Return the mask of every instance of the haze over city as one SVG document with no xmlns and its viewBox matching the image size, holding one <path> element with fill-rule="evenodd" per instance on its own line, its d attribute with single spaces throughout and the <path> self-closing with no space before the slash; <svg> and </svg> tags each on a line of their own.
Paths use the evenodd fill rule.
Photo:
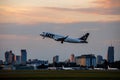
<svg viewBox="0 0 120 80">
<path fill-rule="evenodd" d="M 26 49 L 28 54 L 27 53 L 28 59 L 40 59 L 52 61 L 53 56 L 58 55 L 60 56 L 60 60 L 63 61 L 69 58 L 70 54 L 74 53 L 75 57 L 83 54 L 90 54 L 101 55 L 105 58 L 107 57 L 107 53 L 108 47 L 109 46 L 113 45 L 115 49 L 115 60 L 120 60 L 120 37 L 119 33 L 120 27 L 120 0 L 67 0 L 21 0 L 1 0 L 0 3 L 0 59 L 4 60 L 4 52 L 12 50 L 13 54 L 20 55 L 20 50 L 22 49 Z M 66 43 L 60 44 L 62 43 L 49 39 L 42 39 L 42 37 L 38 35 L 43 32 L 45 31 L 46 32 L 50 32 L 67 36 L 68 35 L 72 37 L 78 37 L 78 38 L 82 36 L 86 33 L 90 33 L 90 35 L 88 38 L 88 44 L 76 44 Z"/>
</svg>

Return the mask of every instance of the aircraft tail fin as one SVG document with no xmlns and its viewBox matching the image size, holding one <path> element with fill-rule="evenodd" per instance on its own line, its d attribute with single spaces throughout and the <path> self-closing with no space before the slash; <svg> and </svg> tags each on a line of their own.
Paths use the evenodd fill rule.
<svg viewBox="0 0 120 80">
<path fill-rule="evenodd" d="M 89 33 L 87 33 L 80 38 L 79 39 L 86 41 L 89 35 Z"/>
</svg>

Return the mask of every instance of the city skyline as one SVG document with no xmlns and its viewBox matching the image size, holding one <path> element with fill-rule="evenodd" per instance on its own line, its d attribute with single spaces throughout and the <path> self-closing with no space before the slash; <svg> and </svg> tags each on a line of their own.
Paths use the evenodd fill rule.
<svg viewBox="0 0 120 80">
<path fill-rule="evenodd" d="M 70 62 L 72 62 L 70 63 L 75 62 L 76 62 L 75 58 L 76 59 L 82 56 L 86 55 L 90 55 L 95 57 L 96 59 L 96 64 L 99 63 L 97 64 L 102 64 L 104 60 L 108 61 L 110 63 L 115 62 L 114 59 L 114 45 L 113 47 L 112 45 L 108 47 L 108 49 L 107 58 L 103 58 L 105 59 L 102 58 L 105 57 L 99 54 L 98 55 L 92 54 L 87 53 L 89 54 L 83 54 L 75 56 L 72 52 L 71 56 L 70 54 L 69 57 L 64 60 L 61 61 L 63 62 L 67 62 L 65 61 Z M 27 59 L 27 53 L 26 49 L 21 49 L 21 56 L 20 54 L 18 55 L 17 55 L 14 53 L 12 53 L 12 50 L 8 51 L 5 52 L 4 56 L 5 60 L 1 60 L 6 63 L 7 62 L 8 64 L 10 60 L 10 63 L 17 63 L 21 64 L 19 63 L 23 64 L 30 60 L 39 60 L 34 58 L 33 59 L 29 59 L 31 58 Z M 59 59 L 59 55 L 54 55 L 56 56 L 53 56 L 52 62 L 55 63 L 53 62 L 58 63 L 60 62 Z"/>
<path fill-rule="evenodd" d="M 8 50 L 12 50 L 17 55 L 21 54 L 19 50 L 24 49 L 26 49 L 28 54 L 28 59 L 42 59 L 52 61 L 53 56 L 57 55 L 61 56 L 59 61 L 66 59 L 72 53 L 73 53 L 77 56 L 84 54 L 89 54 L 102 55 L 106 60 L 107 54 L 108 46 L 113 45 L 114 47 L 114 53 L 115 61 L 120 59 L 120 35 L 119 37 L 120 23 L 120 0 L 83 0 L 85 1 L 77 0 L 78 1 L 70 0 L 51 0 L 47 1 L 43 0 L 11 0 L 13 1 L 7 0 L 1 0 L 0 3 L 0 59 L 4 60 L 4 53 Z M 90 35 L 88 39 L 88 44 L 72 44 L 68 43 L 62 44 L 49 39 L 45 39 L 43 40 L 39 35 L 40 33 L 45 31 L 46 32 L 50 32 L 60 34 L 62 34 L 66 36 L 69 35 L 73 37 L 78 37 L 78 38 L 84 34 L 85 33 L 89 31 Z"/>
</svg>

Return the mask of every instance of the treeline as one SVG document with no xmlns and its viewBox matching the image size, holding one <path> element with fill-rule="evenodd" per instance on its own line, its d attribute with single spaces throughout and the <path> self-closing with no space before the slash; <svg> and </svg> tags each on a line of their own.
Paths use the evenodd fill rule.
<svg viewBox="0 0 120 80">
<path fill-rule="evenodd" d="M 108 66 L 112 68 L 116 68 L 120 69 L 120 61 L 116 61 L 112 63 L 107 62 L 107 60 L 105 60 L 103 64 L 97 64 L 97 68 L 103 68 L 108 69 Z"/>
</svg>

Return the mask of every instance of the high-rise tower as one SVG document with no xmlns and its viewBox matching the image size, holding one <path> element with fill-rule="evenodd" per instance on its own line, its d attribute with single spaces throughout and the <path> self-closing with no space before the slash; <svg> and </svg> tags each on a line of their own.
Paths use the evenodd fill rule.
<svg viewBox="0 0 120 80">
<path fill-rule="evenodd" d="M 114 62 L 114 47 L 113 46 L 109 46 L 108 49 L 107 57 L 107 61 L 110 63 Z"/>
</svg>

